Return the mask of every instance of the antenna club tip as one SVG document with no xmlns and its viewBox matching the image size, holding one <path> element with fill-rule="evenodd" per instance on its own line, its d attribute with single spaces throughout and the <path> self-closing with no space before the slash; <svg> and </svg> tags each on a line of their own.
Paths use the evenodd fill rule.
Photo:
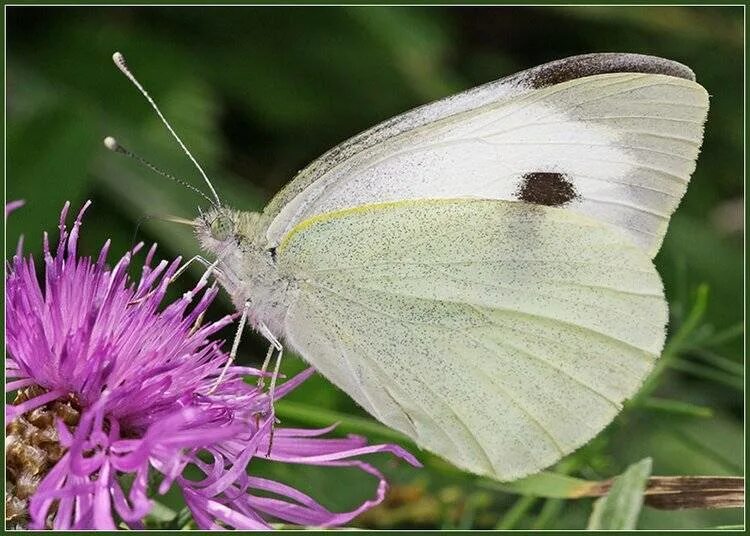
<svg viewBox="0 0 750 536">
<path fill-rule="evenodd" d="M 119 52 L 115 52 L 112 56 L 112 60 L 118 69 L 127 75 L 129 74 L 129 69 L 127 63 L 123 54 Z"/>
<path fill-rule="evenodd" d="M 112 151 L 113 151 L 117 152 L 120 148 L 119 144 L 115 138 L 111 136 L 108 136 L 104 138 L 103 143 L 106 148 Z"/>
</svg>

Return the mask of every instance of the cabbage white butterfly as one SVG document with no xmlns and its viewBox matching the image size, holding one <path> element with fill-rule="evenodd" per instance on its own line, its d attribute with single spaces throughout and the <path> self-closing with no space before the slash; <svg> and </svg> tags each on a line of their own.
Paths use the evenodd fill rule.
<svg viewBox="0 0 750 536">
<path fill-rule="evenodd" d="M 545 468 L 590 440 L 616 416 L 624 400 L 635 393 L 662 350 L 668 313 L 661 281 L 652 262 L 696 164 L 708 108 L 708 95 L 685 65 L 652 56 L 609 53 L 578 56 L 548 63 L 407 112 L 345 141 L 302 170 L 259 214 L 228 208 L 211 187 L 211 209 L 193 221 L 201 246 L 216 258 L 209 267 L 243 314 L 238 336 L 248 321 L 281 353 L 283 341 L 376 418 L 465 470 L 503 480 L 512 480 Z M 141 90 L 209 183 L 208 178 L 118 55 L 114 61 Z M 109 148 L 121 149 L 110 137 Z"/>
</svg>

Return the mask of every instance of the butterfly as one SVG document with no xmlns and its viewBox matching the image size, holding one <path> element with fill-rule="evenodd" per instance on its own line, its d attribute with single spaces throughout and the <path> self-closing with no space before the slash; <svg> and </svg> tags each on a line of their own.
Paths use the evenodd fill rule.
<svg viewBox="0 0 750 536">
<path fill-rule="evenodd" d="M 694 170 L 708 110 L 708 95 L 689 68 L 671 60 L 635 54 L 604 53 L 576 56 L 548 63 L 406 112 L 345 141 L 305 168 L 259 213 L 244 212 L 216 199 L 193 223 L 202 248 L 215 257 L 209 268 L 242 313 L 240 331 L 248 322 L 280 351 L 286 344 L 377 419 L 466 471 L 508 481 L 542 470 L 589 441 L 611 422 L 650 372 L 663 347 L 668 314 L 662 282 L 652 262 Z"/>
</svg>

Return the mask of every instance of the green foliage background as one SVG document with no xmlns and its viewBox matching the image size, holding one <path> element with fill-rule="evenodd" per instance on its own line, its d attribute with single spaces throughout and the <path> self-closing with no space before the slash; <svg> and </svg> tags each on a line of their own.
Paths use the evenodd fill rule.
<svg viewBox="0 0 750 536">
<path fill-rule="evenodd" d="M 653 457 L 653 475 L 738 475 L 743 473 L 743 17 L 742 8 L 637 7 L 481 8 L 217 8 L 14 8 L 7 9 L 7 198 L 28 201 L 8 222 L 6 252 L 11 252 L 23 232 L 27 250 L 38 255 L 44 228 L 54 233 L 60 206 L 69 199 L 75 208 L 88 198 L 94 201 L 83 228 L 84 251 L 92 253 L 110 236 L 118 253 L 130 246 L 137 221 L 150 213 L 195 216 L 197 197 L 105 150 L 100 141 L 109 133 L 148 159 L 200 186 L 197 175 L 144 101 L 110 62 L 111 52 L 121 50 L 215 182 L 224 199 L 241 209 L 258 209 L 306 163 L 345 138 L 409 108 L 549 60 L 594 51 L 631 51 L 668 57 L 689 65 L 712 96 L 703 151 L 686 197 L 674 218 L 657 264 L 664 279 L 671 312 L 672 343 L 658 376 L 601 436 L 553 469 L 591 480 L 609 478 L 643 457 Z M 395 487 L 388 505 L 358 520 L 361 526 L 415 528 L 583 528 L 591 510 L 591 500 L 543 499 L 499 491 L 483 479 L 465 475 L 426 453 L 419 454 L 427 467 L 416 471 L 381 459 Z M 377 441 L 395 439 L 322 378 L 314 376 L 279 409 L 284 424 L 318 425 L 342 420 L 338 433 L 360 432 Z M 362 475 L 327 469 L 254 466 L 250 470 L 267 473 L 308 490 L 330 507 L 344 508 L 373 493 L 373 481 Z M 638 528 L 705 528 L 742 523 L 739 510 L 667 512 L 644 509 Z M 191 256 L 197 250 L 189 231 L 175 225 L 149 221 L 139 228 L 138 240 L 159 242 L 163 256 Z M 242 345 L 242 360 L 257 363 L 265 348 L 261 339 L 250 335 Z M 283 368 L 291 374 L 305 365 L 288 355 Z M 179 498 L 167 495 L 164 506 L 178 511 Z M 175 292 L 188 288 L 195 272 L 176 285 Z M 227 299 L 216 305 L 217 316 L 231 309 Z"/>
</svg>

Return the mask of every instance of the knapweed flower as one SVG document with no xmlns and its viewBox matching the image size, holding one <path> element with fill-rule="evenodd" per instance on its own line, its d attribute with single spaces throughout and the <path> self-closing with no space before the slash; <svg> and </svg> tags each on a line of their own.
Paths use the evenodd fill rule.
<svg viewBox="0 0 750 536">
<path fill-rule="evenodd" d="M 26 202 L 23 200 L 17 200 L 5 204 L 5 215 L 6 217 L 12 212 L 23 206 Z"/>
<path fill-rule="evenodd" d="M 307 526 L 332 526 L 345 524 L 383 499 L 387 485 L 380 471 L 358 458 L 368 453 L 389 452 L 417 466 L 417 460 L 396 445 L 367 445 L 363 437 L 322 438 L 328 430 L 293 429 L 276 426 L 269 394 L 245 377 L 260 374 L 255 368 L 232 366 L 218 388 L 212 389 L 228 358 L 220 343 L 209 338 L 234 319 L 229 316 L 213 323 L 202 319 L 217 290 L 198 288 L 162 308 L 167 288 L 181 261 L 153 263 L 155 247 L 148 252 L 140 278 L 133 282 L 126 272 L 138 247 L 109 268 L 106 263 L 110 243 L 105 244 L 96 260 L 78 255 L 76 247 L 85 204 L 69 231 L 66 226 L 67 204 L 61 213 L 59 242 L 54 253 L 44 235 L 44 281 L 40 287 L 33 258 L 16 255 L 6 268 L 6 391 L 16 391 L 15 403 L 6 406 L 8 495 L 5 500 L 9 527 L 80 529 L 144 528 L 156 496 L 178 486 L 194 522 L 201 529 L 268 529 L 272 520 Z M 248 473 L 248 463 L 255 458 L 290 464 L 357 467 L 379 480 L 375 497 L 349 512 L 335 513 L 293 487 Z M 284 396 L 312 373 L 311 369 L 280 385 L 275 397 Z"/>
</svg>

